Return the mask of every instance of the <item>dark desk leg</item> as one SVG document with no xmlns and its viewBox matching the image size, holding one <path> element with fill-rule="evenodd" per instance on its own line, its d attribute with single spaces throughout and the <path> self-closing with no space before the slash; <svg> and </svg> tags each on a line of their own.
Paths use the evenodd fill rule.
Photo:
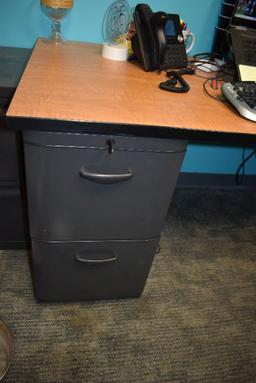
<svg viewBox="0 0 256 383">
<path fill-rule="evenodd" d="M 23 162 L 22 148 L 19 134 L 18 133 L 1 129 L 0 134 L 0 210 L 1 214 L 0 221 L 0 249 L 24 249 L 29 246 L 28 237 L 28 226 L 26 218 L 26 209 L 24 189 L 25 184 Z"/>
</svg>

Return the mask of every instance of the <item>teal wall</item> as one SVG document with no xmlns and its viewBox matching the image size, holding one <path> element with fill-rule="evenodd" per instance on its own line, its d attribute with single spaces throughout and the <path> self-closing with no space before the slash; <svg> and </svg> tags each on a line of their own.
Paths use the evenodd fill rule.
<svg viewBox="0 0 256 383">
<path fill-rule="evenodd" d="M 47 35 L 50 29 L 50 23 L 40 10 L 40 0 L 0 0 L 0 45 L 16 46 L 23 47 L 32 47 L 37 37 Z M 208 50 L 211 45 L 212 36 L 221 0 L 198 0 L 194 1 L 188 0 L 152 0 L 146 2 L 151 6 L 154 11 L 161 10 L 174 13 L 179 13 L 198 37 L 195 50 L 199 52 Z M 85 0 L 74 0 L 74 6 L 71 14 L 63 23 L 63 31 L 67 39 L 97 42 L 102 42 L 101 24 L 106 9 L 111 4 L 113 0 L 97 0 L 93 1 Z M 138 2 L 138 1 L 130 0 L 129 3 L 133 8 Z"/>
<path fill-rule="evenodd" d="M 5 46 L 28 47 L 32 47 L 38 37 L 48 35 L 50 31 L 50 25 L 49 20 L 45 17 L 40 8 L 40 4 L 39 0 L 0 0 L 0 45 Z M 188 26 L 196 35 L 197 40 L 194 49 L 192 53 L 196 53 L 208 51 L 211 47 L 212 40 L 218 14 L 220 8 L 221 0 L 152 0 L 147 2 L 154 11 L 162 10 L 172 13 L 179 13 L 182 18 L 187 22 Z M 84 0 L 74 0 L 74 7 L 70 15 L 63 23 L 63 34 L 67 39 L 96 42 L 102 42 L 102 37 L 101 26 L 105 11 L 113 0 L 98 0 L 94 1 Z M 221 173 L 235 173 L 242 157 L 242 148 L 191 144 L 188 149 L 182 169 L 183 171 L 194 172 Z M 246 165 L 246 174 L 256 174 L 256 158 L 254 158 Z M 130 0 L 129 3 L 132 7 L 136 5 L 138 1 Z"/>
</svg>

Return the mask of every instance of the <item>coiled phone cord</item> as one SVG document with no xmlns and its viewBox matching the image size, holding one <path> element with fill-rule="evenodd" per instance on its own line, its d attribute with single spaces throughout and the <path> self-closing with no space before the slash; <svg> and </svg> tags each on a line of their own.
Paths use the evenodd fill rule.
<svg viewBox="0 0 256 383">
<path fill-rule="evenodd" d="M 186 68 L 176 71 L 167 71 L 166 73 L 169 78 L 169 80 L 159 83 L 159 87 L 164 90 L 173 92 L 178 93 L 183 93 L 188 92 L 190 88 L 187 82 L 183 79 L 182 75 L 190 75 L 195 73 L 194 69 Z"/>
</svg>

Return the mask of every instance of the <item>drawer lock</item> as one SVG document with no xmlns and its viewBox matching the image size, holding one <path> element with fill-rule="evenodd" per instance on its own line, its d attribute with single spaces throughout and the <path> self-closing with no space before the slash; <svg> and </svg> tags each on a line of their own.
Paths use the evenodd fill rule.
<svg viewBox="0 0 256 383">
<path fill-rule="evenodd" d="M 113 139 L 109 139 L 105 141 L 107 142 L 106 143 L 107 145 L 109 154 L 113 153 L 114 152 L 114 148 L 115 140 Z"/>
</svg>

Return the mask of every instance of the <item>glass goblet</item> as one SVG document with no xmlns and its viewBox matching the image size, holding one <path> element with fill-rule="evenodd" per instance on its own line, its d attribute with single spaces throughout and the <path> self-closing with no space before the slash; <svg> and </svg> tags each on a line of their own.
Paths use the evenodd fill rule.
<svg viewBox="0 0 256 383">
<path fill-rule="evenodd" d="M 73 0 L 40 0 L 41 6 L 42 9 L 46 16 L 51 19 L 52 23 L 52 31 L 50 37 L 47 41 L 48 42 L 54 44 L 60 44 L 64 41 L 61 34 L 61 20 L 69 14 L 73 6 Z"/>
</svg>

